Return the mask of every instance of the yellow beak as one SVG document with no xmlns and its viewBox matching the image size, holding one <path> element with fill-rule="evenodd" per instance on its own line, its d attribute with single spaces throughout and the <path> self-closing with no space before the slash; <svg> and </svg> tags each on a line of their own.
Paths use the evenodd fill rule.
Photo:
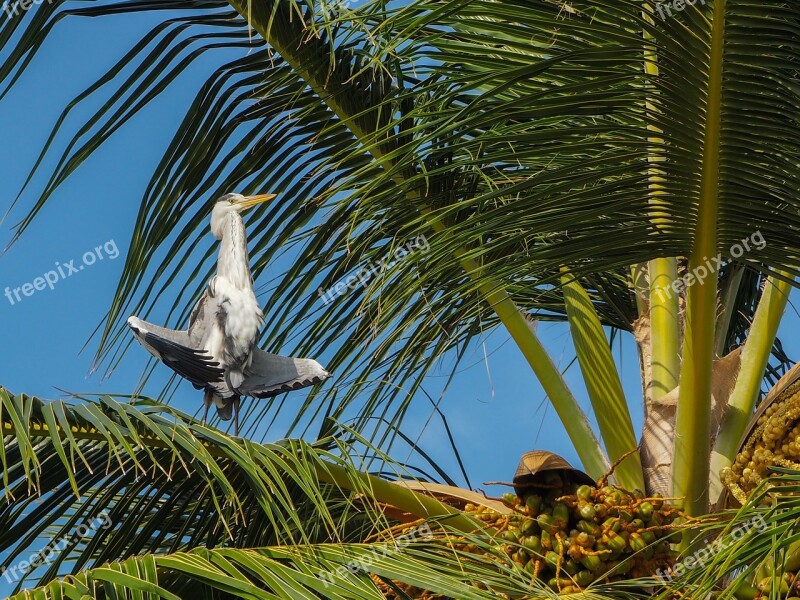
<svg viewBox="0 0 800 600">
<path fill-rule="evenodd" d="M 239 205 L 244 208 L 248 208 L 275 198 L 278 194 L 258 194 L 260 195 L 246 196 L 245 199 L 239 202 Z"/>
</svg>

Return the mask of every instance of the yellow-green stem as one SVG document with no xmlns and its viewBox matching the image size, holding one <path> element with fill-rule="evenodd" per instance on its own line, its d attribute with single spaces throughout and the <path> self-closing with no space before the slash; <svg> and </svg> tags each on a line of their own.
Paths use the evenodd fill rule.
<svg viewBox="0 0 800 600">
<path fill-rule="evenodd" d="M 496 290 L 484 289 L 484 295 L 493 307 L 524 355 L 536 375 L 565 428 L 580 458 L 585 470 L 592 478 L 597 479 L 607 472 L 610 466 L 583 412 L 564 381 L 561 373 L 546 350 L 532 330 L 532 324 L 516 307 L 510 300 L 505 289 Z"/>
<path fill-rule="evenodd" d="M 622 385 L 602 324 L 589 295 L 579 282 L 564 268 L 562 272 L 562 286 L 567 315 L 577 356 L 589 397 L 596 415 L 601 436 L 610 460 L 615 463 L 625 455 L 630 454 L 616 467 L 615 476 L 619 484 L 629 490 L 645 490 L 642 467 L 637 447 L 637 442 Z"/>
<path fill-rule="evenodd" d="M 752 416 L 780 323 L 784 314 L 792 286 L 788 280 L 792 275 L 783 272 L 785 279 L 774 277 L 768 278 L 742 353 L 741 368 L 727 408 L 711 458 L 711 501 L 715 503 L 722 490 L 719 474 L 722 469 L 731 465 L 737 451 L 746 426 Z"/>
<path fill-rule="evenodd" d="M 677 261 L 673 258 L 661 258 L 649 262 L 650 283 L 650 312 L 652 367 L 651 400 L 658 400 L 676 387 L 679 383 L 680 371 L 680 340 L 679 297 L 672 286 L 677 280 Z"/>
<path fill-rule="evenodd" d="M 744 265 L 738 264 L 732 267 L 732 271 L 721 294 L 721 309 L 717 318 L 716 333 L 715 352 L 718 357 L 725 355 L 727 350 L 725 344 L 736 306 L 736 300 L 745 269 Z"/>
<path fill-rule="evenodd" d="M 681 330 L 678 295 L 672 287 L 677 280 L 677 259 L 673 257 L 665 257 L 652 260 L 648 265 L 650 288 L 649 293 L 651 364 L 650 401 L 657 400 L 678 386 L 680 371 L 680 334 Z M 664 192 L 660 163 L 664 164 L 662 130 L 649 122 L 646 128 L 655 135 L 648 137 L 650 151 L 648 156 L 650 201 L 653 223 L 657 229 L 668 223 L 667 218 L 659 211 L 663 204 L 660 199 Z M 657 77 L 659 72 L 656 49 L 652 44 L 652 36 L 645 30 L 643 36 L 645 41 L 644 70 L 649 77 Z M 646 2 L 644 6 L 643 19 L 652 26 L 652 4 Z M 645 108 L 649 116 L 657 112 L 656 104 L 648 97 Z"/>
<path fill-rule="evenodd" d="M 710 445 L 711 377 L 715 338 L 717 271 L 709 262 L 717 254 L 717 217 L 718 213 L 722 93 L 726 0 L 717 0 L 714 5 L 711 29 L 707 103 L 702 171 L 697 221 L 687 280 L 688 289 L 679 401 L 677 411 L 673 463 L 673 495 L 683 499 L 682 508 L 690 517 L 707 513 Z M 698 276 L 706 270 L 706 277 L 701 280 Z"/>
</svg>

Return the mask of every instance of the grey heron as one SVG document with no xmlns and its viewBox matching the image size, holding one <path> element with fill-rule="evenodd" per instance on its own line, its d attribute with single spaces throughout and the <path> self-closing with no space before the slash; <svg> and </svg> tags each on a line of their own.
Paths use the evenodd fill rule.
<svg viewBox="0 0 800 600">
<path fill-rule="evenodd" d="M 318 383 L 329 377 L 329 373 L 315 360 L 280 356 L 262 351 L 256 344 L 263 315 L 253 291 L 245 229 L 241 214 L 245 209 L 274 198 L 274 194 L 247 196 L 239 194 L 226 194 L 215 203 L 211 216 L 211 232 L 220 242 L 216 276 L 212 277 L 191 313 L 187 330 L 173 330 L 151 324 L 131 315 L 127 322 L 138 341 L 153 355 L 182 377 L 190 381 L 195 388 L 204 390 L 204 424 L 212 402 L 222 420 L 229 420 L 233 411 L 235 433 L 239 431 L 238 416 L 241 396 L 265 398 Z"/>
</svg>

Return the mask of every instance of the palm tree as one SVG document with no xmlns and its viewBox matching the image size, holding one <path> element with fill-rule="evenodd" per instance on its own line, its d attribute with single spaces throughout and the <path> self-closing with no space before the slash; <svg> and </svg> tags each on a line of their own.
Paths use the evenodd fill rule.
<svg viewBox="0 0 800 600">
<path fill-rule="evenodd" d="M 145 191 L 125 267 L 100 340 L 99 360 L 117 360 L 126 316 L 146 314 L 178 273 L 188 280 L 171 307 L 175 326 L 182 322 L 209 274 L 213 249 L 205 243 L 206 199 L 232 189 L 282 191 L 287 201 L 262 208 L 254 217 L 255 277 L 290 243 L 297 258 L 272 288 L 266 304 L 273 308 L 263 337 L 278 348 L 302 330 L 297 352 L 313 355 L 333 339 L 342 341 L 329 367 L 348 385 L 340 397 L 331 389 L 297 409 L 296 419 L 313 416 L 326 404 L 330 423 L 356 412 L 347 434 L 385 457 L 425 376 L 442 356 L 462 357 L 464 348 L 487 328 L 505 327 L 547 393 L 589 475 L 598 479 L 616 462 L 615 479 L 622 487 L 672 495 L 690 517 L 707 513 L 722 492 L 718 473 L 731 464 L 765 381 L 772 382 L 787 361 L 775 339 L 797 269 L 798 170 L 796 69 L 799 11 L 788 2 L 721 0 L 663 5 L 634 0 L 609 2 L 545 0 L 416 0 L 400 6 L 376 0 L 356 9 L 346 3 L 210 1 L 42 3 L 0 24 L 0 40 L 8 58 L 0 69 L 4 91 L 15 82 L 59 19 L 164 10 L 163 22 L 66 109 L 41 154 L 45 157 L 77 104 L 109 90 L 110 100 L 75 132 L 18 236 L 57 189 L 110 135 L 150 103 L 200 55 L 221 48 L 242 48 L 241 57 L 220 65 L 200 90 Z M 380 510 L 371 511 L 362 530 L 349 520 L 354 491 L 421 516 L 452 514 L 444 504 L 411 511 L 419 496 L 398 500 L 396 490 L 364 492 L 358 472 L 329 482 L 314 461 L 331 456 L 314 446 L 287 470 L 322 514 L 327 525 L 295 521 L 291 536 L 282 535 L 295 505 L 285 501 L 279 514 L 257 497 L 270 519 L 261 538 L 233 543 L 250 548 L 289 541 L 358 540 L 381 524 Z M 207 565 L 222 560 L 229 575 L 247 556 L 228 559 L 207 550 L 221 543 L 223 501 L 217 527 L 182 530 L 168 550 L 196 553 L 158 562 L 164 533 L 146 543 L 129 532 L 112 552 L 77 552 L 76 571 L 90 560 L 115 558 L 143 582 L 155 568 L 208 584 Z M 102 461 L 137 461 L 136 426 L 98 407 L 88 432 L 69 433 L 72 414 L 65 408 L 47 424 L 45 456 L 67 462 L 61 435 Z M 567 319 L 598 427 L 600 442 L 532 324 L 539 319 Z M 638 345 L 646 423 L 639 445 L 604 328 L 633 335 Z M 42 461 L 21 405 L 8 397 L 14 437 L 7 449 L 24 473 Z M 59 476 L 79 495 L 98 486 L 65 468 Z M 327 303 L 316 290 L 341 290 L 359 274 L 365 284 Z M 144 511 L 146 492 L 121 490 L 107 500 L 115 506 L 133 497 Z M 204 264 L 190 272 L 184 266 L 188 249 L 206 248 Z M 243 474 L 263 471 L 248 454 L 231 450 Z M 267 582 L 281 566 L 249 566 Z M 402 582 L 402 564 L 378 573 Z M 142 417 L 152 438 L 168 440 L 148 418 Z M 303 568 L 296 561 L 284 580 L 300 581 Z M 292 563 L 289 549 L 263 559 Z M 423 240 L 425 252 L 409 252 L 408 240 Z M 109 438 L 109 425 L 121 420 L 126 430 Z M 241 487 L 203 480 L 237 495 Z M 148 482 L 166 501 L 168 485 Z M 73 505 L 64 500 L 60 519 L 70 518 Z M 193 560 L 203 561 L 203 575 L 192 576 Z M 436 588 L 466 598 L 463 588 Z M 332 492 L 319 481 L 346 487 Z M 446 572 L 447 557 L 433 561 Z"/>
</svg>

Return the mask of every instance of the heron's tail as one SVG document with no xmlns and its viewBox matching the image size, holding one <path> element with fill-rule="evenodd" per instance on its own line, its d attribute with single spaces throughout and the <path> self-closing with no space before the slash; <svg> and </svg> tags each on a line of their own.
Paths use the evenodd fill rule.
<svg viewBox="0 0 800 600">
<path fill-rule="evenodd" d="M 240 395 L 233 384 L 238 384 L 243 378 L 240 372 L 236 371 L 229 371 L 225 376 L 225 381 L 212 385 L 213 395 L 213 402 L 220 418 L 225 421 L 231 420 L 235 408 L 234 403 L 235 399 Z"/>
<path fill-rule="evenodd" d="M 213 399 L 218 415 L 222 420 L 226 421 L 231 420 L 233 409 L 233 397 L 224 398 L 214 393 Z"/>
</svg>

